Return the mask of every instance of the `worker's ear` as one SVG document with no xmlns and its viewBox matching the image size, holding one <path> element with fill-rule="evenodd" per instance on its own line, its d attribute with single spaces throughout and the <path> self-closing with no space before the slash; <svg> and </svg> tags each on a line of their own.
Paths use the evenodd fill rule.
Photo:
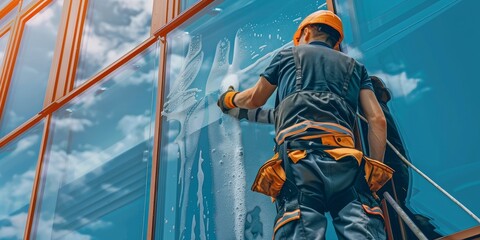
<svg viewBox="0 0 480 240">
<path fill-rule="evenodd" d="M 310 26 L 306 26 L 304 29 L 304 31 L 303 36 L 306 43 L 307 43 L 311 40 L 312 34 L 312 27 Z"/>
</svg>

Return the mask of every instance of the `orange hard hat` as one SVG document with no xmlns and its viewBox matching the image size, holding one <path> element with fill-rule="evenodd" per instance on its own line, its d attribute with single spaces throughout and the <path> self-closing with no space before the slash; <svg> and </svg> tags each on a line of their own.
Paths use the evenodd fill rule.
<svg viewBox="0 0 480 240">
<path fill-rule="evenodd" d="M 302 32 L 305 27 L 312 24 L 324 24 L 329 26 L 339 32 L 340 37 L 336 44 L 335 43 L 334 49 L 339 49 L 339 45 L 343 39 L 344 35 L 343 36 L 343 31 L 342 22 L 340 18 L 332 12 L 327 10 L 320 10 L 311 14 L 304 19 L 300 24 L 297 30 L 294 35 L 293 40 L 294 45 L 296 46 L 299 44 L 299 40 Z"/>
</svg>

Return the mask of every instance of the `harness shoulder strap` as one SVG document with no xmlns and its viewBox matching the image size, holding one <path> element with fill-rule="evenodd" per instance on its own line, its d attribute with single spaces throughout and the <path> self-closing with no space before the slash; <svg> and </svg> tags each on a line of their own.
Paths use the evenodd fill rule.
<svg viewBox="0 0 480 240">
<path fill-rule="evenodd" d="M 352 57 L 349 63 L 348 69 L 348 73 L 343 81 L 343 85 L 341 97 L 343 98 L 347 92 L 348 88 L 351 78 L 355 64 L 355 61 Z"/>
<path fill-rule="evenodd" d="M 295 65 L 295 81 L 296 79 L 295 85 L 295 89 L 296 91 L 300 91 L 302 87 L 303 83 L 302 82 L 302 71 L 300 61 L 300 59 L 297 48 L 295 47 L 292 48 Z"/>
</svg>

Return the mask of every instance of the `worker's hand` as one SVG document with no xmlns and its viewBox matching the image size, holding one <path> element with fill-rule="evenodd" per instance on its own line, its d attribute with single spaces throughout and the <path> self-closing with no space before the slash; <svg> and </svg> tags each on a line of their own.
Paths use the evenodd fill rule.
<svg viewBox="0 0 480 240">
<path fill-rule="evenodd" d="M 239 120 L 245 119 L 249 120 L 248 117 L 248 112 L 249 110 L 241 108 L 234 108 L 232 109 L 227 111 L 227 114 Z"/>
<path fill-rule="evenodd" d="M 226 92 L 221 95 L 217 102 L 217 104 L 222 111 L 223 113 L 227 113 L 228 111 L 237 107 L 234 103 L 234 101 L 233 101 L 236 94 L 238 94 L 238 92 L 234 90 L 233 86 L 230 86 Z"/>
</svg>

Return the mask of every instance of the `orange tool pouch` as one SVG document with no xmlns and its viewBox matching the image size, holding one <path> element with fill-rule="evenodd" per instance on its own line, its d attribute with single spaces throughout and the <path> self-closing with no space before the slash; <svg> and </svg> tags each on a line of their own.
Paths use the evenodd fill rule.
<svg viewBox="0 0 480 240">
<path fill-rule="evenodd" d="M 279 155 L 277 152 L 272 158 L 262 165 L 258 172 L 255 180 L 251 188 L 252 191 L 258 192 L 274 198 L 279 194 L 281 190 L 286 179 L 286 175 L 284 170 L 282 166 L 282 159 L 279 159 Z"/>
<path fill-rule="evenodd" d="M 379 161 L 375 160 L 369 158 L 364 156 L 363 158 L 365 161 L 365 177 L 370 189 L 373 193 L 377 192 L 382 186 L 392 178 L 394 171 L 394 170 L 385 164 Z"/>
<path fill-rule="evenodd" d="M 286 179 L 286 174 L 283 168 L 282 163 L 282 159 L 279 159 L 279 155 L 277 152 L 272 158 L 262 165 L 258 172 L 255 180 L 250 190 L 264 194 L 273 198 L 272 201 L 277 197 L 281 190 Z M 288 152 L 289 158 L 295 163 L 307 156 L 306 150 L 294 150 Z"/>
</svg>

